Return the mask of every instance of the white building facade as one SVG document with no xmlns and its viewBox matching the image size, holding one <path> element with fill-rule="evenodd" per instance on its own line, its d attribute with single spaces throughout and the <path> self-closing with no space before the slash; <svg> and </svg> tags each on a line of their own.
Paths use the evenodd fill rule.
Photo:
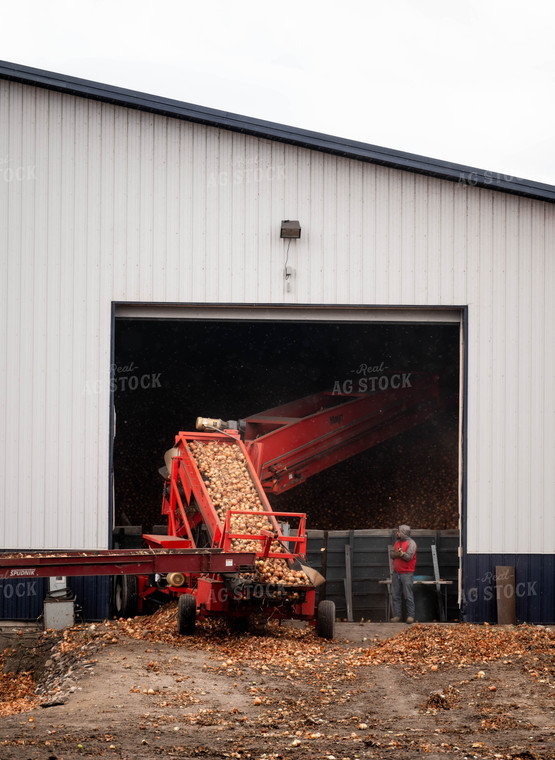
<svg viewBox="0 0 555 760">
<path fill-rule="evenodd" d="M 112 343 L 115 316 L 138 313 L 143 306 L 196 319 L 214 313 L 221 318 L 326 319 L 459 322 L 461 327 L 461 602 L 467 620 L 487 619 L 484 597 L 496 565 L 514 565 L 522 593 L 520 618 L 552 623 L 555 616 L 555 385 L 555 188 L 224 113 L 5 63 L 0 65 L 0 340 L 3 370 L 0 374 L 0 549 L 108 548 L 111 533 Z M 300 219 L 303 234 L 289 249 L 290 278 L 284 279 L 284 243 L 279 234 L 282 219 Z"/>
</svg>

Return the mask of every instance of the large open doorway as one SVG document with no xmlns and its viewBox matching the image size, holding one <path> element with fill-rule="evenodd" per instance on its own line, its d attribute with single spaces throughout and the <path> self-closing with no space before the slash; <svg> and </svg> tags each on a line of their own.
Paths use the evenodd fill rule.
<svg viewBox="0 0 555 760">
<path fill-rule="evenodd" d="M 318 392 L 340 388 L 372 388 L 370 378 L 390 373 L 428 373 L 436 377 L 442 404 L 431 418 L 322 471 L 291 490 L 269 497 L 276 511 L 307 512 L 307 528 L 321 531 L 386 530 L 405 522 L 423 531 L 458 531 L 460 511 L 460 399 L 461 325 L 459 312 L 408 313 L 398 309 L 381 316 L 366 310 L 344 311 L 339 319 L 333 310 L 289 310 L 285 318 L 280 310 L 249 311 L 175 308 L 119 307 L 116 311 L 114 339 L 114 404 L 116 419 L 113 464 L 115 481 L 114 514 L 116 526 L 140 525 L 145 533 L 163 522 L 160 512 L 162 482 L 158 472 L 178 430 L 193 430 L 198 415 L 237 420 Z"/>
</svg>

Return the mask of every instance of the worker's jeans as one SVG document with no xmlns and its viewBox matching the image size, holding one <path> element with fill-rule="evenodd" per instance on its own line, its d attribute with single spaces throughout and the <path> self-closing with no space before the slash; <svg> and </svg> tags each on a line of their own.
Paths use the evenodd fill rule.
<svg viewBox="0 0 555 760">
<path fill-rule="evenodd" d="M 407 617 L 415 618 L 415 608 L 413 590 L 413 573 L 398 573 L 394 571 L 392 575 L 393 617 L 401 617 L 402 613 L 402 596 L 405 598 L 406 612 Z"/>
</svg>

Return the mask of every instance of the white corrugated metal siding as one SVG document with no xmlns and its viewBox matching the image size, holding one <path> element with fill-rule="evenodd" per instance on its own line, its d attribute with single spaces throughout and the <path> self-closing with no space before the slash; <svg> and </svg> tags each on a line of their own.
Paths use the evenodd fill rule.
<svg viewBox="0 0 555 760">
<path fill-rule="evenodd" d="M 1 294 L 0 355 L 5 369 L 0 374 L 0 474 L 3 504 L 0 526 L 2 547 L 105 547 L 108 535 L 109 395 L 111 305 L 113 301 L 422 306 L 468 306 L 468 551 L 473 552 L 552 552 L 555 541 L 555 419 L 553 352 L 555 326 L 554 205 L 381 167 L 240 134 L 2 81 L 0 85 L 0 196 Z M 300 219 L 303 237 L 289 246 L 289 264 L 295 270 L 288 291 L 283 277 L 286 243 L 278 237 L 281 219 Z"/>
</svg>

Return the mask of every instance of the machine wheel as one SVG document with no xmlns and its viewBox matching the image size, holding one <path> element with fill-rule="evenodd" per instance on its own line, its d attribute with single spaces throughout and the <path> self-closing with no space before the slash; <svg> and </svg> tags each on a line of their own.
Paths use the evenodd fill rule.
<svg viewBox="0 0 555 760">
<path fill-rule="evenodd" d="M 335 603 L 330 600 L 323 600 L 318 604 L 317 615 L 317 630 L 318 636 L 328 639 L 333 639 L 335 634 Z"/>
<path fill-rule="evenodd" d="M 196 614 L 196 600 L 194 596 L 186 593 L 181 595 L 178 602 L 177 623 L 177 630 L 180 635 L 193 635 L 195 630 Z"/>
<path fill-rule="evenodd" d="M 138 588 L 137 577 L 132 575 L 126 575 L 122 576 L 115 576 L 113 592 L 113 610 L 115 617 L 132 617 L 138 614 Z"/>
</svg>

